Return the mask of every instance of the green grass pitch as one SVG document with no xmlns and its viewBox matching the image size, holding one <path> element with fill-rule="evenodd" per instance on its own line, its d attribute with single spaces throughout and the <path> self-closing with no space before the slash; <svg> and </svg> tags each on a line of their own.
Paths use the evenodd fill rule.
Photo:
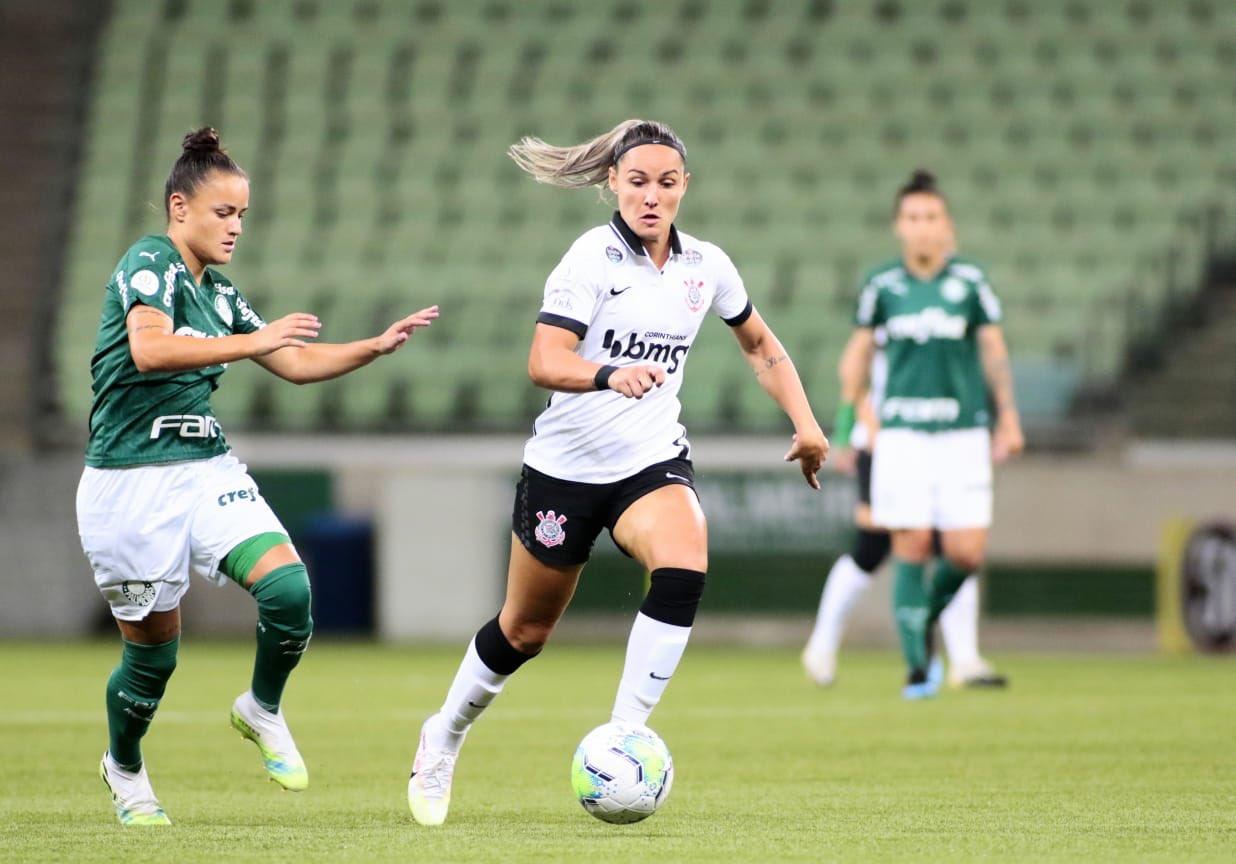
<svg viewBox="0 0 1236 864">
<path fill-rule="evenodd" d="M 229 703 L 247 685 L 250 647 L 194 639 L 191 634 L 144 750 L 157 793 L 175 824 L 169 829 L 121 829 L 95 771 L 106 740 L 102 692 L 119 643 L 48 645 L 0 643 L 0 663 L 10 676 L 0 708 L 0 859 L 19 861 L 517 861 L 1058 861 L 1232 861 L 1236 853 L 1236 667 L 1224 659 L 1014 655 L 998 658 L 1014 682 L 1008 693 L 950 692 L 931 703 L 905 704 L 898 698 L 899 668 L 892 654 L 847 654 L 838 686 L 822 691 L 807 684 L 791 651 L 692 648 L 653 719 L 675 756 L 677 777 L 668 805 L 652 819 L 632 826 L 610 826 L 590 818 L 572 798 L 567 774 L 574 746 L 584 733 L 606 719 L 622 661 L 621 647 L 555 646 L 520 673 L 471 734 L 460 761 L 448 824 L 432 831 L 413 824 L 405 806 L 406 781 L 420 722 L 439 702 L 462 649 L 392 648 L 317 640 L 291 684 L 284 707 L 312 773 L 309 792 L 288 794 L 265 780 L 255 748 L 228 728 Z"/>
</svg>

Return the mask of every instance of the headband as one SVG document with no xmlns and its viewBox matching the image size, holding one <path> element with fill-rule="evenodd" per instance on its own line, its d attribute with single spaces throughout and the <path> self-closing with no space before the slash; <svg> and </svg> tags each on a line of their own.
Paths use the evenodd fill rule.
<svg viewBox="0 0 1236 864">
<path fill-rule="evenodd" d="M 676 139 L 658 137 L 654 137 L 649 139 L 638 138 L 630 142 L 615 149 L 613 157 L 613 164 L 616 164 L 624 154 L 635 147 L 653 144 L 658 144 L 671 147 L 677 151 L 685 162 L 686 156 L 685 149 L 681 142 Z"/>
</svg>

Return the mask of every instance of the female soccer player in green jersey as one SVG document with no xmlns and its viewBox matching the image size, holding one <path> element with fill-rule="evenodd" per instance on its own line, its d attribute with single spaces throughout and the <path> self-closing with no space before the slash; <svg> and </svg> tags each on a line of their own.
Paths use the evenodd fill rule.
<svg viewBox="0 0 1236 864">
<path fill-rule="evenodd" d="M 928 637 L 938 617 L 969 575 L 983 564 L 992 507 L 992 460 L 1000 462 L 1020 452 L 1024 443 L 1001 321 L 1001 307 L 981 267 L 954 254 L 954 229 L 946 202 L 931 173 L 918 170 L 897 195 L 894 228 L 902 246 L 902 256 L 870 271 L 860 295 L 855 329 L 843 357 L 843 397 L 850 405 L 866 390 L 877 327 L 885 330 L 888 369 L 883 401 L 875 418 L 871 491 L 872 522 L 891 531 L 895 563 L 894 616 L 910 674 L 903 695 L 911 700 L 934 695 L 939 682 L 928 676 Z M 942 550 L 927 588 L 924 573 L 933 552 L 932 529 L 940 531 Z M 849 433 L 843 428 L 834 436 L 845 442 Z"/>
<path fill-rule="evenodd" d="M 313 343 L 321 325 L 313 314 L 295 313 L 266 324 L 225 276 L 211 267 L 231 261 L 249 203 L 248 178 L 220 146 L 218 133 L 207 127 L 186 136 L 165 188 L 166 234 L 143 237 L 124 254 L 107 286 L 92 368 L 94 394 L 85 466 L 76 501 L 80 537 L 100 590 L 109 603 L 122 637 L 122 658 L 107 682 L 106 701 L 110 741 L 99 768 L 122 825 L 171 824 L 151 789 L 140 746 L 176 664 L 180 625 L 179 605 L 193 572 L 219 584 L 231 579 L 252 593 L 258 605 L 257 650 L 251 687 L 234 701 L 230 723 L 257 746 L 270 777 L 288 790 L 305 790 L 309 777 L 279 707 L 285 683 L 308 645 L 312 630 L 309 577 L 285 531 L 242 464 L 231 453 L 208 400 L 229 363 L 249 357 L 284 380 L 305 384 L 343 375 L 401 347 L 417 328 L 427 326 L 439 315 L 435 305 L 398 320 L 377 337 L 344 344 Z"/>
</svg>

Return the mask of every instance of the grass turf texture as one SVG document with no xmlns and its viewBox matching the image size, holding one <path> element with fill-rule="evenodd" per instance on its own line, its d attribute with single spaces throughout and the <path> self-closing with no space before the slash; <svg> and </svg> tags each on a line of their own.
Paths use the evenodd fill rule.
<svg viewBox="0 0 1236 864">
<path fill-rule="evenodd" d="M 559 645 L 523 670 L 471 734 L 460 761 L 448 824 L 432 831 L 413 824 L 405 806 L 406 781 L 421 719 L 438 705 L 461 650 L 395 648 L 316 641 L 290 685 L 284 708 L 312 774 L 309 792 L 288 794 L 265 780 L 256 749 L 228 728 L 228 706 L 248 681 L 251 647 L 189 639 L 144 749 L 155 789 L 175 824 L 171 829 L 121 829 L 95 769 L 106 740 L 102 693 L 119 644 L 36 645 L 0 643 L 0 664 L 16 676 L 0 709 L 1 807 L 0 860 L 220 860 L 563 861 L 1074 860 L 1230 861 L 1236 845 L 1236 692 L 1231 661 L 1197 658 L 1001 657 L 1014 682 L 1009 692 L 948 692 L 932 703 L 905 704 L 898 698 L 901 673 L 892 654 L 848 654 L 837 687 L 820 691 L 804 681 L 795 655 L 787 651 L 691 649 L 653 720 L 675 756 L 677 779 L 665 809 L 634 826 L 608 826 L 584 814 L 569 789 L 569 763 L 577 741 L 607 717 L 621 665 L 621 649 Z"/>
</svg>

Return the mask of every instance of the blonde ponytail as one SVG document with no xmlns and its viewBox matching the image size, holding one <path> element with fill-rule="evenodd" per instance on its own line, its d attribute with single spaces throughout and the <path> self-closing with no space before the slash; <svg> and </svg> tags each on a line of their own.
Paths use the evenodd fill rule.
<svg viewBox="0 0 1236 864">
<path fill-rule="evenodd" d="M 606 185 L 609 169 L 623 153 L 635 146 L 651 143 L 664 144 L 678 150 L 685 160 L 685 148 L 675 132 L 668 125 L 637 119 L 629 119 L 619 124 L 609 131 L 580 144 L 568 147 L 551 145 L 537 137 L 525 137 L 507 149 L 508 156 L 524 171 L 532 176 L 537 182 L 570 189 L 578 189 Z"/>
</svg>

